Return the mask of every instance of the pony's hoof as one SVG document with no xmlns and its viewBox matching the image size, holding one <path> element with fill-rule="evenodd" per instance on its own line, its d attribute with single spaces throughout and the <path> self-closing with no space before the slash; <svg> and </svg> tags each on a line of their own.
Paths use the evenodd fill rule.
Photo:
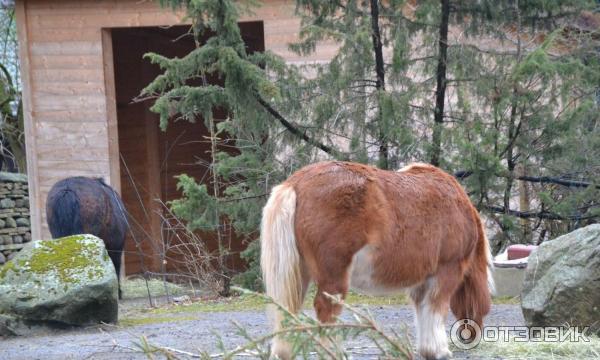
<svg viewBox="0 0 600 360">
<path fill-rule="evenodd" d="M 274 339 L 274 340 L 271 346 L 271 353 L 269 358 L 275 360 L 275 359 L 280 360 L 291 360 L 292 356 L 291 345 L 286 342 L 279 339 Z"/>
<path fill-rule="evenodd" d="M 452 359 L 452 357 L 447 355 L 443 355 L 440 357 L 432 357 L 434 356 L 423 357 L 423 359 L 428 360 L 448 360 Z"/>
<path fill-rule="evenodd" d="M 452 359 L 452 354 L 453 353 L 448 350 L 444 351 L 435 355 L 431 354 L 423 354 L 422 353 L 421 358 L 425 360 L 448 360 Z"/>
</svg>

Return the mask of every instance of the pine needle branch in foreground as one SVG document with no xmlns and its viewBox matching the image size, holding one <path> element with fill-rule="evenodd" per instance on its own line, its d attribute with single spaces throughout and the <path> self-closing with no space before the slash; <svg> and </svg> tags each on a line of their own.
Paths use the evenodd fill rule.
<svg viewBox="0 0 600 360">
<path fill-rule="evenodd" d="M 233 322 L 237 329 L 237 335 L 245 339 L 246 343 L 233 349 L 227 350 L 221 334 L 215 334 L 217 338 L 217 346 L 221 352 L 211 354 L 204 352 L 196 354 L 181 350 L 149 344 L 144 336 L 138 346 L 151 360 L 154 353 L 172 359 L 177 359 L 178 355 L 184 358 L 217 359 L 231 359 L 235 357 L 246 356 L 262 359 L 269 359 L 269 343 L 276 336 L 282 337 L 292 345 L 293 355 L 303 358 L 336 359 L 348 359 L 355 347 L 346 347 L 342 346 L 345 341 L 360 338 L 369 342 L 373 345 L 360 345 L 361 349 L 378 349 L 378 354 L 369 354 L 380 358 L 413 359 L 412 348 L 406 334 L 400 336 L 387 334 L 377 323 L 369 312 L 363 309 L 345 304 L 339 297 L 326 294 L 332 301 L 341 305 L 352 314 L 353 322 L 340 322 L 324 324 L 302 312 L 294 315 L 281 305 L 266 295 L 235 287 L 231 290 L 247 295 L 259 297 L 283 314 L 282 329 L 259 337 L 252 337 L 244 326 L 237 322 Z"/>
</svg>

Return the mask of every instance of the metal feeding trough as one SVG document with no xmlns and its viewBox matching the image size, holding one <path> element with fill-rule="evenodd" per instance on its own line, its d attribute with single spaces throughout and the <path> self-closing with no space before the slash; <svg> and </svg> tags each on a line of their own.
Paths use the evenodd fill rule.
<svg viewBox="0 0 600 360">
<path fill-rule="evenodd" d="M 515 297 L 520 295 L 524 278 L 525 270 L 527 266 L 529 254 L 538 247 L 534 245 L 511 245 L 502 253 L 496 256 L 493 261 L 494 267 L 493 277 L 495 284 L 495 297 Z"/>
</svg>

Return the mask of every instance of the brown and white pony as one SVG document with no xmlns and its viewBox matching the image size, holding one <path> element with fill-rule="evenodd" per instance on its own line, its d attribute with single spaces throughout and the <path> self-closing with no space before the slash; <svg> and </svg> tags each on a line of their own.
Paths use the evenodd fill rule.
<svg viewBox="0 0 600 360">
<path fill-rule="evenodd" d="M 470 318 L 480 325 L 490 308 L 490 257 L 488 244 L 479 215 L 461 186 L 452 176 L 433 166 L 419 163 L 410 165 L 396 172 L 382 170 L 361 164 L 335 161 L 312 164 L 301 169 L 273 189 L 263 212 L 261 228 L 261 265 L 267 294 L 294 314 L 300 310 L 309 282 L 314 281 L 318 288 L 313 305 L 320 322 L 333 322 L 340 313 L 341 305 L 332 303 L 324 293 L 345 296 L 350 287 L 372 294 L 392 293 L 407 288 L 416 310 L 417 347 L 420 354 L 427 359 L 441 359 L 451 356 L 445 330 L 445 321 L 449 306 L 457 319 Z M 271 347 L 272 356 L 288 360 L 291 356 L 291 346 L 280 338 L 275 338 Z M 281 315 L 278 311 L 275 315 L 275 330 L 280 329 Z"/>
</svg>

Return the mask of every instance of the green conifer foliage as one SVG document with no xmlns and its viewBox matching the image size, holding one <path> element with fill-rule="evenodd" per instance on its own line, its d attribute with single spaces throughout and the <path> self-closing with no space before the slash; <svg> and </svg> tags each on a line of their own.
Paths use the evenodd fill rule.
<svg viewBox="0 0 600 360">
<path fill-rule="evenodd" d="M 597 27 L 579 25 L 594 15 L 594 1 L 520 0 L 502 1 L 296 0 L 297 13 L 301 18 L 300 39 L 289 48 L 301 56 L 313 54 L 322 43 L 334 44 L 338 49 L 329 63 L 288 64 L 273 52 L 247 53 L 237 22 L 242 12 L 250 10 L 254 3 L 225 0 L 161 0 L 162 5 L 186 11 L 195 39 L 209 38 L 184 58 L 169 59 L 155 53 L 146 56 L 163 69 L 163 73 L 144 89 L 144 96 L 156 97 L 152 110 L 160 114 L 160 126 L 165 129 L 174 118 L 206 122 L 213 143 L 212 180 L 205 184 L 183 174 L 179 180 L 184 196 L 171 204 L 175 213 L 187 221 L 190 229 L 218 229 L 230 221 L 238 233 L 256 240 L 261 209 L 271 188 L 304 164 L 321 159 L 355 160 L 394 170 L 411 161 L 430 161 L 451 172 L 455 172 L 482 213 L 493 223 L 495 251 L 515 242 L 536 243 L 598 220 L 600 213 L 599 177 L 600 173 L 600 121 L 597 95 L 600 82 L 599 39 Z M 242 279 L 244 285 L 256 287 L 258 243 L 254 241 L 245 255 L 255 268 Z M 214 119 L 215 108 L 225 110 L 226 119 Z M 220 84 L 207 84 L 206 78 L 219 78 Z M 234 152 L 224 149 L 233 142 L 238 150 Z"/>
</svg>

